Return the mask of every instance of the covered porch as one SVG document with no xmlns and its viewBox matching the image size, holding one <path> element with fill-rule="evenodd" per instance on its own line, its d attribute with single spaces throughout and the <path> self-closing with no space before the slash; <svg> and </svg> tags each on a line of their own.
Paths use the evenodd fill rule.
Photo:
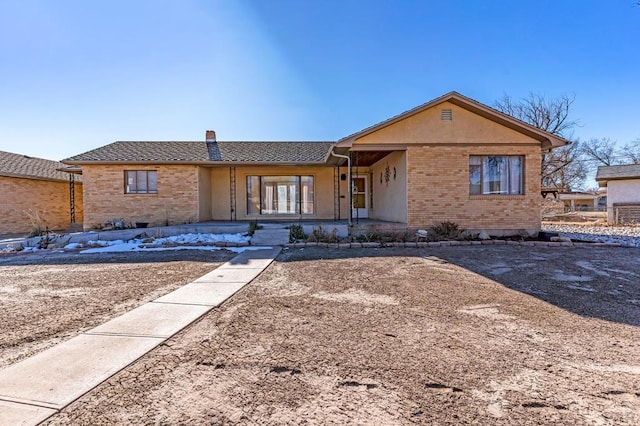
<svg viewBox="0 0 640 426">
<path fill-rule="evenodd" d="M 385 223 L 398 223 L 406 227 L 407 219 L 407 164 L 406 149 L 402 147 L 374 146 L 352 146 L 344 150 L 349 159 L 348 165 L 351 184 L 349 195 L 350 201 L 350 218 L 352 224 L 357 225 L 370 226 L 376 222 Z"/>
</svg>

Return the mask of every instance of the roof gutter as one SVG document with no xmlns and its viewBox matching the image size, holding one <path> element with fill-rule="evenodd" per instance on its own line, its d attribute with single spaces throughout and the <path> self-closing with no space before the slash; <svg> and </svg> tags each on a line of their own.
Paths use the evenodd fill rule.
<svg viewBox="0 0 640 426">
<path fill-rule="evenodd" d="M 342 158 L 347 160 L 348 174 L 348 179 L 347 177 L 348 185 L 348 197 L 349 213 L 348 222 L 349 226 L 352 226 L 352 221 L 351 217 L 352 213 L 352 197 L 351 190 L 352 192 L 351 177 L 351 160 L 349 156 L 334 153 L 332 148 L 330 152 L 331 155 L 335 157 Z"/>
</svg>

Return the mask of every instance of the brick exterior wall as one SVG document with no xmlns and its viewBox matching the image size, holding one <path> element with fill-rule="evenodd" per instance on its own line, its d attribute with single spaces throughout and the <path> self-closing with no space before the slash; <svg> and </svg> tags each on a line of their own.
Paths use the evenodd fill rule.
<svg viewBox="0 0 640 426">
<path fill-rule="evenodd" d="M 541 145 L 539 141 L 446 101 L 354 141 L 353 145 L 362 148 L 370 146 L 373 151 L 379 145 L 406 147 L 406 184 L 407 226 L 411 229 L 427 228 L 434 224 L 445 221 L 452 221 L 469 230 L 485 230 L 492 235 L 500 235 L 524 233 L 532 234 L 540 230 L 541 196 L 540 192 L 541 154 Z M 469 195 L 469 159 L 470 155 L 521 155 L 525 157 L 524 195 Z M 441 109 L 452 109 L 452 120 L 441 120 Z M 381 212 L 394 206 L 377 206 L 372 217 L 383 216 Z"/>
<path fill-rule="evenodd" d="M 200 221 L 199 198 L 199 175 L 197 166 L 189 165 L 160 165 L 156 166 L 140 165 L 83 165 L 84 201 L 84 229 L 88 230 L 114 219 L 123 219 L 126 223 L 147 222 L 152 226 L 161 226 L 167 224 L 180 224 Z M 157 194 L 125 194 L 124 170 L 157 170 Z"/>
<path fill-rule="evenodd" d="M 485 230 L 494 235 L 526 233 L 533 234 L 540 229 L 541 196 L 540 191 L 541 142 L 527 132 L 521 133 L 518 126 L 511 128 L 450 102 L 444 102 L 353 140 L 353 148 L 369 151 L 398 150 L 370 168 L 359 169 L 362 173 L 374 172 L 374 207 L 370 212 L 371 217 L 405 222 L 410 229 L 425 228 L 442 221 L 454 221 L 467 230 Z M 138 166 L 134 165 L 85 165 L 83 169 L 85 214 L 85 230 L 115 218 L 130 222 L 143 221 L 154 225 L 175 224 L 209 220 L 280 219 L 284 216 L 247 216 L 246 199 L 246 177 L 250 175 L 314 175 L 315 212 L 309 219 L 331 219 L 335 217 L 336 186 L 334 168 L 329 166 L 246 166 L 201 168 L 195 165 Z M 520 155 L 524 157 L 524 193 L 520 195 L 469 195 L 469 159 L 470 155 Z M 124 174 L 124 170 L 157 170 L 158 194 L 124 194 Z M 348 218 L 350 211 L 347 195 L 349 182 L 340 180 L 340 218 Z M 397 170 L 396 182 L 380 186 L 379 177 L 388 164 Z M 451 109 L 452 119 L 442 119 L 442 109 Z M 231 176 L 235 176 L 235 187 L 230 186 Z M 347 173 L 343 166 L 338 173 Z"/>
<path fill-rule="evenodd" d="M 26 212 L 37 213 L 42 220 L 42 225 L 52 230 L 60 230 L 68 228 L 71 224 L 70 215 L 70 196 L 69 182 L 55 181 L 8 177 L 0 177 L 0 193 L 3 199 L 0 205 L 0 234 L 16 234 L 29 232 L 35 227 Z M 76 216 L 76 223 L 82 223 L 82 184 L 76 182 L 75 196 Z"/>
<path fill-rule="evenodd" d="M 409 147 L 407 152 L 408 210 L 408 228 L 424 228 L 443 221 L 452 221 L 469 230 L 486 230 L 491 234 L 507 234 L 522 231 L 530 233 L 539 231 L 541 202 L 540 187 L 540 169 L 541 155 L 539 146 L 499 146 L 464 147 L 456 146 L 423 146 Z M 469 195 L 469 159 L 470 155 L 525 155 L 524 180 L 524 195 Z"/>
</svg>

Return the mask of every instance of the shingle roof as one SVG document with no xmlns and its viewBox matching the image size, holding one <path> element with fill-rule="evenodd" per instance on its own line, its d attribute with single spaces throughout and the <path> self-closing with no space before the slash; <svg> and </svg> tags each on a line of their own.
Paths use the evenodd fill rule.
<svg viewBox="0 0 640 426">
<path fill-rule="evenodd" d="M 598 167 L 596 178 L 597 181 L 602 181 L 624 179 L 629 179 L 640 178 L 640 164 L 633 164 L 629 165 L 601 166 Z"/>
<path fill-rule="evenodd" d="M 332 142 L 217 142 L 221 161 L 246 162 L 259 162 L 324 163 L 334 143 Z"/>
<path fill-rule="evenodd" d="M 19 177 L 23 178 L 40 179 L 60 181 L 69 181 L 69 174 L 64 172 L 55 170 L 66 166 L 60 162 L 44 159 L 31 157 L 29 156 L 2 151 L 0 151 L 0 176 Z"/>
<path fill-rule="evenodd" d="M 227 163 L 325 163 L 334 142 L 249 142 L 245 141 L 223 142 L 181 142 L 177 141 L 155 142 L 129 142 L 119 141 L 66 159 L 61 161 L 70 164 L 83 164 L 95 162 L 105 163 L 114 162 L 146 162 L 165 163 L 169 162 L 200 163 L 214 162 Z"/>
<path fill-rule="evenodd" d="M 202 162 L 208 161 L 209 157 L 207 146 L 205 142 L 175 142 L 115 142 L 78 155 L 62 160 L 66 163 L 105 162 L 136 161 L 143 162 L 164 161 Z"/>
</svg>

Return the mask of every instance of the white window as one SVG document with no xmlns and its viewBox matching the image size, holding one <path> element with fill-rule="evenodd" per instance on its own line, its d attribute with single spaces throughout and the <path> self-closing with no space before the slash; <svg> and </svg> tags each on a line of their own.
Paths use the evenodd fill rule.
<svg viewBox="0 0 640 426">
<path fill-rule="evenodd" d="M 157 171 L 136 171 L 127 170 L 125 173 L 125 193 L 130 194 L 157 194 Z"/>
<path fill-rule="evenodd" d="M 314 180 L 313 176 L 247 176 L 247 215 L 296 214 L 314 214 Z"/>
<path fill-rule="evenodd" d="M 472 195 L 519 195 L 524 193 L 523 188 L 523 172 L 524 158 L 521 156 L 470 156 L 469 165 L 469 193 Z"/>
</svg>

